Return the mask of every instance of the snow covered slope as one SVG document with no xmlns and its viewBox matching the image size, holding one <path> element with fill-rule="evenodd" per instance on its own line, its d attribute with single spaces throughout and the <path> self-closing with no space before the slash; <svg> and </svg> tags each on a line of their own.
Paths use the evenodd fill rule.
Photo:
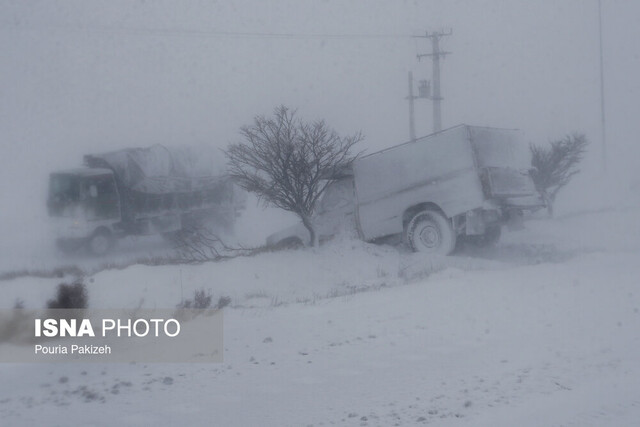
<svg viewBox="0 0 640 427">
<path fill-rule="evenodd" d="M 640 228 L 637 210 L 600 212 L 530 222 L 526 231 L 507 233 L 498 248 L 483 253 L 467 250 L 448 258 L 430 259 L 385 246 L 375 246 L 344 238 L 318 249 L 279 252 L 195 266 L 137 266 L 98 273 L 87 283 L 92 307 L 173 307 L 183 297 L 191 297 L 194 289 L 210 289 L 214 296 L 230 296 L 232 303 L 225 310 L 225 363 L 213 365 L 93 365 L 0 365 L 0 417 L 4 425 L 317 425 L 543 426 L 632 426 L 640 416 L 640 292 L 638 285 L 640 258 Z M 11 306 L 15 298 L 23 298 L 26 306 L 40 307 L 51 295 L 58 280 L 23 278 L 0 283 L 3 306 Z"/>
</svg>

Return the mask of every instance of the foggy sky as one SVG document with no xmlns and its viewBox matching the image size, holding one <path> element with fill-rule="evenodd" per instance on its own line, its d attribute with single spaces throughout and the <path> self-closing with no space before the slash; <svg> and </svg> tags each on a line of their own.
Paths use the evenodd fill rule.
<svg viewBox="0 0 640 427">
<path fill-rule="evenodd" d="M 530 140 L 541 143 L 574 131 L 585 132 L 593 143 L 585 167 L 596 172 L 600 153 L 599 72 L 596 0 L 530 1 L 525 0 L 335 1 L 55 1 L 0 1 L 0 218 L 4 228 L 29 218 L 42 221 L 47 174 L 54 169 L 79 166 L 82 154 L 150 144 L 213 144 L 220 147 L 238 139 L 238 128 L 257 114 L 269 114 L 276 105 L 285 104 L 295 108 L 307 119 L 323 118 L 341 133 L 363 132 L 366 138 L 362 147 L 371 151 L 408 140 L 407 72 L 412 69 L 415 80 L 431 77 L 430 61 L 417 62 L 416 54 L 430 51 L 427 40 L 407 37 L 442 28 L 453 28 L 453 35 L 443 40 L 442 48 L 453 53 L 442 62 L 443 128 L 462 123 L 523 129 Z M 629 0 L 603 0 L 608 151 L 611 173 L 628 178 L 638 157 L 640 74 L 640 29 L 635 22 L 640 13 L 640 3 Z M 418 136 L 431 132 L 431 104 L 423 100 L 416 102 Z M 296 37 L 241 35 L 237 33 L 297 34 Z M 351 34 L 368 35 L 364 37 L 330 37 Z"/>
</svg>

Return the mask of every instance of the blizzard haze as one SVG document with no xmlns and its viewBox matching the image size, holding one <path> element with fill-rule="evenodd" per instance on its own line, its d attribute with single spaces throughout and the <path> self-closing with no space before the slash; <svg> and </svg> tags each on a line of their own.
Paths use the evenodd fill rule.
<svg viewBox="0 0 640 427">
<path fill-rule="evenodd" d="M 370 151 L 408 140 L 407 72 L 412 69 L 415 81 L 431 76 L 430 60 L 417 63 L 416 54 L 431 51 L 425 39 L 408 37 L 436 29 L 453 28 L 453 35 L 442 40 L 442 49 L 453 52 L 442 63 L 443 128 L 462 123 L 523 129 L 529 140 L 539 144 L 575 131 L 584 132 L 592 142 L 584 176 L 598 176 L 600 163 L 599 69 L 596 1 L 355 1 L 177 2 L 165 1 L 42 1 L 0 1 L 0 75 L 0 186 L 2 235 L 37 240 L 43 232 L 46 179 L 49 171 L 80 165 L 82 154 L 155 144 L 224 146 L 238 139 L 238 128 L 258 114 L 269 114 L 276 105 L 285 104 L 298 109 L 303 118 L 322 118 L 343 134 L 362 130 L 366 138 L 362 148 Z M 603 14 L 609 173 L 613 182 L 638 180 L 631 167 L 640 150 L 635 142 L 640 131 L 640 123 L 635 119 L 640 88 L 640 57 L 638 43 L 640 32 L 634 20 L 640 13 L 640 5 L 634 2 L 603 0 Z M 416 101 L 416 123 L 418 136 L 431 132 L 431 105 L 425 100 Z"/>
<path fill-rule="evenodd" d="M 199 291 L 225 303 L 224 363 L 204 366 L 169 364 L 0 364 L 0 425 L 18 426 L 63 423 L 74 425 L 359 425 L 518 426 L 561 425 L 598 426 L 634 425 L 640 417 L 640 298 L 637 267 L 640 263 L 640 143 L 640 33 L 638 0 L 602 0 L 607 169 L 603 165 L 598 22 L 598 0 L 273 0 L 126 0 L 0 0 L 0 309 L 45 307 L 62 281 L 83 280 L 89 296 L 89 309 L 174 308 Z M 424 32 L 451 28 L 454 34 L 441 40 L 441 48 L 451 53 L 441 63 L 443 129 L 462 124 L 521 129 L 528 143 L 543 144 L 578 131 L 591 141 L 579 174 L 559 193 L 553 219 L 541 211 L 526 217 L 524 230 L 504 230 L 495 247 L 479 248 L 464 244 L 447 258 L 411 252 L 403 245 L 366 243 L 345 232 L 320 247 L 261 251 L 219 262 L 137 264 L 136 259 L 176 254 L 159 236 L 121 238 L 116 251 L 102 257 L 56 253 L 45 206 L 49 173 L 82 165 L 82 155 L 156 144 L 197 147 L 220 156 L 229 143 L 240 141 L 239 128 L 284 103 L 307 120 L 323 119 L 344 136 L 361 131 L 365 138 L 358 148 L 369 153 L 409 140 L 408 71 L 418 80 L 431 79 L 431 60 L 415 58 L 432 50 Z M 265 237 L 298 221 L 293 214 L 260 206 L 251 195 L 246 210 L 235 222 L 236 244 L 263 245 Z M 415 101 L 417 137 L 432 133 L 431 101 Z M 0 354 L 12 348 L 14 327 L 1 329 Z"/>
</svg>

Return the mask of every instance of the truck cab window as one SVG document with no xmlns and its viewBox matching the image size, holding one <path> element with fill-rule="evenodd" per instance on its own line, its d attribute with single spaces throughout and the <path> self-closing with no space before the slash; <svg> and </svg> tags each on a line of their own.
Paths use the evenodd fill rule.
<svg viewBox="0 0 640 427">
<path fill-rule="evenodd" d="M 338 209 L 343 210 L 352 206 L 354 202 L 354 199 L 352 179 L 343 179 L 331 183 L 327 188 L 320 204 L 320 212 L 327 212 Z"/>
<path fill-rule="evenodd" d="M 78 179 L 71 175 L 56 175 L 51 175 L 50 182 L 50 195 L 56 202 L 78 201 L 80 197 L 80 188 Z"/>
<path fill-rule="evenodd" d="M 88 178 L 85 186 L 88 200 L 91 207 L 91 211 L 97 219 L 105 219 L 115 217 L 119 214 L 119 208 L 118 197 L 114 180 L 111 176 L 101 176 L 97 177 Z"/>
</svg>

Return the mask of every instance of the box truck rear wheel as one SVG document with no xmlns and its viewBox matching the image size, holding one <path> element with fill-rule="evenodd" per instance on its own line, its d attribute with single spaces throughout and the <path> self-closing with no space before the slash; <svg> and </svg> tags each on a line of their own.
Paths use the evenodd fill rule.
<svg viewBox="0 0 640 427">
<path fill-rule="evenodd" d="M 433 210 L 426 210 L 418 213 L 410 220 L 406 228 L 405 233 L 406 240 L 413 251 L 442 255 L 448 255 L 454 250 L 456 241 L 456 236 L 449 220 L 440 213 Z"/>
</svg>

